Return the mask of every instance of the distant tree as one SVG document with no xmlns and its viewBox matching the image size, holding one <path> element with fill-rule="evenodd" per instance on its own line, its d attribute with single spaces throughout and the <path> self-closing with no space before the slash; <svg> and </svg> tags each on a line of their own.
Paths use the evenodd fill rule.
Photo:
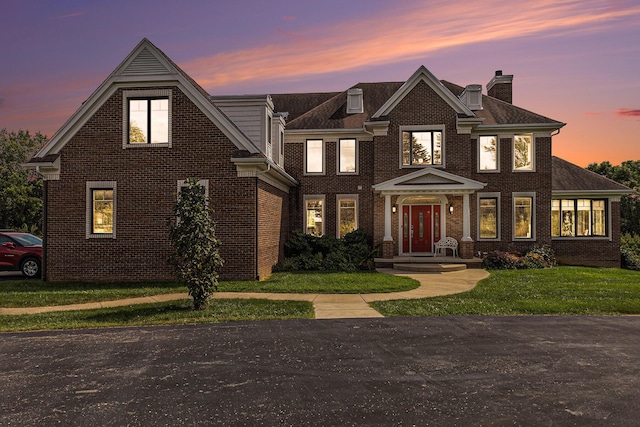
<svg viewBox="0 0 640 427">
<path fill-rule="evenodd" d="M 3 128 L 0 132 L 0 228 L 19 229 L 40 235 L 42 234 L 42 204 L 43 182 L 42 177 L 34 171 L 30 171 L 20 165 L 32 157 L 45 143 L 46 137 L 39 132 L 32 136 L 28 131 L 10 132 Z"/>
<path fill-rule="evenodd" d="M 613 166 L 608 160 L 601 163 L 591 163 L 586 168 L 631 188 L 636 191 L 632 194 L 622 197 L 621 202 L 621 232 L 624 234 L 640 235 L 640 161 L 624 161 L 618 166 Z"/>
<path fill-rule="evenodd" d="M 194 303 L 194 309 L 199 310 L 206 306 L 212 293 L 217 290 L 218 280 L 218 271 L 224 262 L 219 253 L 220 242 L 215 236 L 215 223 L 211 217 L 211 212 L 206 199 L 204 187 L 195 179 L 189 179 L 178 195 L 178 200 L 174 208 L 175 222 L 169 221 L 169 233 L 172 246 L 175 251 L 170 260 L 180 278 L 187 286 Z"/>
<path fill-rule="evenodd" d="M 516 169 L 528 167 L 531 165 L 531 161 L 529 157 L 529 141 L 523 136 L 516 136 L 514 140 L 514 164 Z"/>
</svg>

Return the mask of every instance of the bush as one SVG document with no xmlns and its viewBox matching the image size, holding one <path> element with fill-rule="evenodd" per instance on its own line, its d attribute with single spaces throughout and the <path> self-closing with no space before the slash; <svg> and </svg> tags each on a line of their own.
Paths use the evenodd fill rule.
<svg viewBox="0 0 640 427">
<path fill-rule="evenodd" d="M 519 269 L 535 269 L 548 268 L 556 266 L 556 261 L 555 254 L 552 248 L 548 246 L 534 246 L 523 255 L 519 254 L 499 251 L 492 251 L 487 253 L 483 256 L 482 267 L 490 270 Z"/>
<path fill-rule="evenodd" d="M 374 259 L 377 252 L 370 246 L 368 236 L 362 230 L 356 230 L 347 234 L 341 239 L 326 236 L 318 237 L 298 232 L 285 244 L 285 259 L 274 266 L 273 271 L 308 271 L 312 270 L 339 271 L 372 270 L 374 266 Z"/>
<path fill-rule="evenodd" d="M 634 270 L 640 270 L 640 236 L 626 233 L 621 236 L 621 246 L 622 266 L 629 269 Z"/>
</svg>

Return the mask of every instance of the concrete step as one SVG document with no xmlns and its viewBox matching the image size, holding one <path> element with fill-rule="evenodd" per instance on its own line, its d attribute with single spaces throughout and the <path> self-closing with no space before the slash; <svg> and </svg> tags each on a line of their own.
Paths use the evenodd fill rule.
<svg viewBox="0 0 640 427">
<path fill-rule="evenodd" d="M 407 264 L 399 263 L 394 263 L 392 267 L 396 270 L 416 272 L 445 272 L 466 270 L 467 266 L 464 264 L 449 263 L 445 264 L 437 263 L 411 263 Z"/>
</svg>

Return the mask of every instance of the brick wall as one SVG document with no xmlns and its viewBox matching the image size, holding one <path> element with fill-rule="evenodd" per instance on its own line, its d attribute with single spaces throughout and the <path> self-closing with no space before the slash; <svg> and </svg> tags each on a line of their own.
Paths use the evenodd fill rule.
<svg viewBox="0 0 640 427">
<path fill-rule="evenodd" d="M 289 207 L 288 194 L 272 186 L 261 181 L 258 181 L 258 270 L 258 275 L 260 279 L 266 279 L 272 272 L 273 265 L 284 258 L 284 244 L 289 237 Z"/>
<path fill-rule="evenodd" d="M 173 273 L 166 261 L 171 252 L 168 236 L 167 220 L 172 219 L 172 208 L 176 201 L 177 181 L 189 178 L 209 179 L 209 197 L 217 227 L 217 236 L 222 240 L 221 253 L 226 262 L 220 274 L 222 278 L 254 279 L 256 275 L 256 178 L 238 178 L 234 166 L 229 160 L 236 147 L 179 89 L 172 87 L 172 147 L 122 148 L 122 90 L 117 91 L 72 138 L 61 151 L 61 179 L 48 182 L 46 266 L 47 279 L 52 281 L 69 280 L 162 280 L 174 278 Z M 116 181 L 116 239 L 86 239 L 86 181 Z"/>
<path fill-rule="evenodd" d="M 288 172 L 301 184 L 291 193 L 290 204 L 290 231 L 303 231 L 304 207 L 304 195 L 325 195 L 325 200 L 325 235 L 337 237 L 337 195 L 358 195 L 358 226 L 371 236 L 373 232 L 373 202 L 374 196 L 371 190 L 373 166 L 373 143 L 369 141 L 358 141 L 358 175 L 338 175 L 337 170 L 337 138 L 324 138 L 326 159 L 324 175 L 304 175 L 304 169 L 305 141 L 295 142 L 286 142 L 285 147 L 285 156 Z"/>
</svg>

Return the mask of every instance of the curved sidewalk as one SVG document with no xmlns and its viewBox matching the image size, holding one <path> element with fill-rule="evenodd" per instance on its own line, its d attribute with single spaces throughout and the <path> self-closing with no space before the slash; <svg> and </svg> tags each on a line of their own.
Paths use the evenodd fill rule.
<svg viewBox="0 0 640 427">
<path fill-rule="evenodd" d="M 474 288 L 479 281 L 489 276 L 488 271 L 477 269 L 470 269 L 461 271 L 437 273 L 412 273 L 389 269 L 378 269 L 382 273 L 391 274 L 410 277 L 420 282 L 420 286 L 413 290 L 401 292 L 366 294 L 310 294 L 288 293 L 252 293 L 218 292 L 213 294 L 213 299 L 262 299 L 308 301 L 314 303 L 315 319 L 346 318 L 361 318 L 384 317 L 370 306 L 368 302 L 401 299 L 415 299 L 460 293 Z M 189 298 L 188 293 L 157 295 L 153 296 L 109 301 L 58 306 L 18 308 L 0 308 L 0 315 L 15 315 L 105 308 L 148 303 L 154 303 Z"/>
</svg>

